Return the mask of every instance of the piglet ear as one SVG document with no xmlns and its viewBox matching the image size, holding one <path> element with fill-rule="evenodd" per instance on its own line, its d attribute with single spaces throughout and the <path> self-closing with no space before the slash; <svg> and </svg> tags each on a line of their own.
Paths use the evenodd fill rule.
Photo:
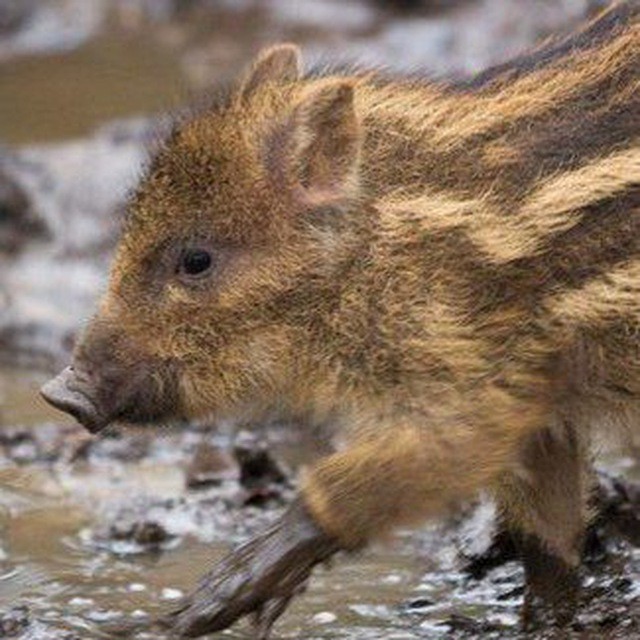
<svg viewBox="0 0 640 640">
<path fill-rule="evenodd" d="M 349 198 L 356 193 L 358 178 L 358 170 L 361 142 L 361 132 L 354 106 L 354 88 L 348 80 L 329 79 L 308 89 L 294 111 L 292 124 L 293 140 L 293 170 L 299 183 L 313 199 Z"/>
<path fill-rule="evenodd" d="M 301 77 L 301 53 L 299 48 L 292 44 L 281 44 L 263 50 L 254 62 L 246 72 L 241 85 L 240 94 L 243 99 L 252 95 L 258 88 L 267 83 L 293 83 Z"/>
</svg>

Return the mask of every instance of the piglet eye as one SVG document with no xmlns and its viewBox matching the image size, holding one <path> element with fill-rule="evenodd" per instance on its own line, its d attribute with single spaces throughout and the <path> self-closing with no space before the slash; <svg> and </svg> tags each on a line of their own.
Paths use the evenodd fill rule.
<svg viewBox="0 0 640 640">
<path fill-rule="evenodd" d="M 192 249 L 184 252 L 181 258 L 180 271 L 185 274 L 191 276 L 203 275 L 212 268 L 213 260 L 212 256 L 209 251 L 201 249 Z"/>
</svg>

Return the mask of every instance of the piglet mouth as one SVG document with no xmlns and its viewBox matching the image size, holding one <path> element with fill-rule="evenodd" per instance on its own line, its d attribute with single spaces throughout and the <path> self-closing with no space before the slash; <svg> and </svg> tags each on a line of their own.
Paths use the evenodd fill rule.
<svg viewBox="0 0 640 640">
<path fill-rule="evenodd" d="M 95 401 L 91 397 L 88 391 L 84 389 L 78 376 L 72 367 L 67 367 L 57 376 L 45 384 L 41 389 L 41 395 L 47 402 L 56 408 L 72 416 L 91 433 L 97 433 L 104 429 L 111 420 L 101 412 Z"/>
</svg>

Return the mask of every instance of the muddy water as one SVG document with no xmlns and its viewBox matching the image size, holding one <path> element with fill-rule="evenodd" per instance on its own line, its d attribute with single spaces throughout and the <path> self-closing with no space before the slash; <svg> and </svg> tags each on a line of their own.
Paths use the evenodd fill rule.
<svg viewBox="0 0 640 640">
<path fill-rule="evenodd" d="M 87 523 L 86 514 L 61 506 L 45 505 L 36 495 L 22 495 L 32 505 L 13 520 L 4 533 L 12 556 L 1 576 L 0 603 L 3 609 L 19 600 L 29 604 L 42 632 L 57 637 L 56 631 L 73 631 L 81 638 L 100 638 L 102 623 L 141 619 L 167 610 L 171 600 L 193 586 L 198 574 L 227 548 L 222 544 L 205 545 L 187 542 L 178 550 L 155 557 L 120 557 L 106 552 L 98 553 L 83 546 L 78 534 Z M 314 628 L 325 627 L 316 637 L 391 638 L 414 638 L 409 632 L 393 633 L 394 626 L 401 632 L 403 625 L 391 623 L 390 607 L 400 590 L 398 583 L 410 582 L 405 576 L 412 574 L 408 559 L 398 562 L 392 556 L 385 564 L 385 558 L 378 559 L 375 568 L 362 560 L 328 576 L 318 576 L 308 597 L 296 603 L 279 628 L 278 633 L 283 637 L 314 637 Z M 240 629 L 224 635 L 234 638 L 252 637 Z M 160 637 L 140 632 L 139 638 Z"/>
<path fill-rule="evenodd" d="M 56 631 L 74 631 L 81 638 L 99 638 L 101 623 L 113 622 L 126 617 L 134 619 L 166 611 L 170 601 L 192 586 L 203 569 L 223 553 L 226 545 L 186 541 L 177 549 L 157 555 L 122 556 L 108 551 L 97 551 L 86 544 L 83 535 L 91 525 L 91 513 L 72 499 L 59 493 L 60 488 L 52 477 L 15 473 L 5 474 L 0 501 L 3 511 L 3 536 L 6 555 L 0 578 L 0 607 L 5 609 L 19 601 L 29 605 L 42 631 L 55 636 Z M 280 628 L 284 637 L 299 637 L 300 629 L 310 634 L 315 626 L 338 617 L 321 637 L 345 637 L 345 626 L 358 634 L 352 637 L 376 637 L 376 619 L 384 618 L 383 630 L 388 631 L 388 606 L 397 599 L 400 584 L 407 590 L 414 572 L 407 557 L 390 555 L 377 558 L 375 565 L 365 560 L 357 561 L 328 575 L 318 577 L 309 596 L 294 607 Z M 228 637 L 248 637 L 241 632 Z"/>
<path fill-rule="evenodd" d="M 87 135 L 99 124 L 115 118 L 152 113 L 175 106 L 184 95 L 185 88 L 176 57 L 170 50 L 157 44 L 150 36 L 120 34 L 98 38 L 76 51 L 43 57 L 31 57 L 14 60 L 0 66 L 0 140 L 11 144 L 28 143 L 76 137 Z"/>
<path fill-rule="evenodd" d="M 37 459 L 28 465 L 5 459 L 0 466 L 0 609 L 5 611 L 18 604 L 26 604 L 31 612 L 30 638 L 62 638 L 70 631 L 73 638 L 101 638 L 103 624 L 125 619 L 143 619 L 167 610 L 174 599 L 194 585 L 198 575 L 229 547 L 205 523 L 202 527 L 213 540 L 205 543 L 179 507 L 164 513 L 163 525 L 173 531 L 192 531 L 167 544 L 166 550 L 148 554 L 128 544 L 101 540 L 96 531 L 116 520 L 113 509 L 136 501 L 179 501 L 185 489 L 184 459 L 174 449 L 176 434 L 159 434 L 159 445 L 141 461 L 129 462 L 106 455 L 93 463 L 71 464 L 63 459 L 50 463 Z M 320 570 L 307 597 L 296 603 L 278 628 L 281 637 L 364 638 L 413 638 L 408 619 L 396 606 L 404 599 L 411 599 L 429 562 L 415 559 L 409 551 L 414 545 L 401 538 L 379 552 L 341 562 L 329 573 Z M 35 431 L 51 428 L 50 420 L 55 417 L 34 395 L 41 376 L 3 372 L 0 376 L 0 385 L 5 399 L 2 404 L 4 424 L 21 424 Z M 225 637 L 250 638 L 250 632 L 241 628 Z M 69 435 L 81 441 L 88 438 L 79 431 Z M 229 537 L 227 526 L 221 536 Z M 159 636 L 139 634 L 139 638 Z"/>
</svg>

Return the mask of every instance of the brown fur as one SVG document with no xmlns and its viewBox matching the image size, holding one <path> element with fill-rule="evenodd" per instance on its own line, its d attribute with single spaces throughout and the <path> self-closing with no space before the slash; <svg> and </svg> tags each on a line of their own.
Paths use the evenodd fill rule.
<svg viewBox="0 0 640 640">
<path fill-rule="evenodd" d="M 435 516 L 483 487 L 494 487 L 508 522 L 574 567 L 579 561 L 589 487 L 586 459 L 591 426 L 634 422 L 640 398 L 640 11 L 635 1 L 614 6 L 600 20 L 574 36 L 482 76 L 469 85 L 441 86 L 416 79 L 386 78 L 377 73 L 301 75 L 298 50 L 288 45 L 264 52 L 237 89 L 222 102 L 180 126 L 154 162 L 134 199 L 98 321 L 126 335 L 132 348 L 117 357 L 170 363 L 180 387 L 174 414 L 259 417 L 271 411 L 312 420 L 337 420 L 348 432 L 351 445 L 307 470 L 302 495 L 318 523 L 344 546 L 354 549 L 397 524 Z M 218 259 L 213 276 L 187 284 L 175 274 L 178 251 L 193 244 L 211 247 Z M 161 366 L 154 377 L 162 385 Z"/>
</svg>

